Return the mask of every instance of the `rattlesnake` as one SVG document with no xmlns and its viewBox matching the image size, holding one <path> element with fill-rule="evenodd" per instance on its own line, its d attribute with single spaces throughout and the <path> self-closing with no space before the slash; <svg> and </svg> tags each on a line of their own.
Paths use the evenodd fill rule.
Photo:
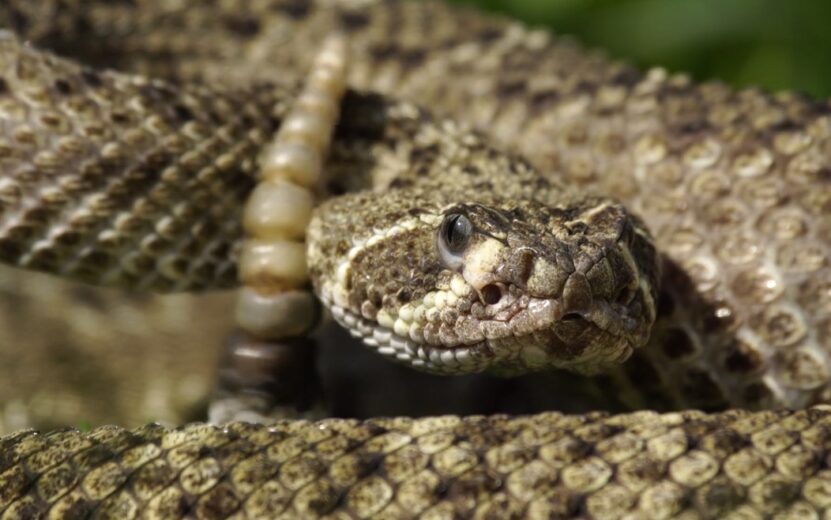
<svg viewBox="0 0 831 520">
<path fill-rule="evenodd" d="M 321 36 L 337 27 L 347 32 L 355 55 L 350 84 L 407 100 L 398 102 L 365 92 L 348 94 L 329 166 L 333 191 L 382 186 L 387 210 L 370 212 L 367 194 L 332 200 L 310 230 L 312 275 L 324 297 L 336 263 L 371 241 L 398 261 L 410 257 L 395 250 L 413 245 L 420 258 L 436 258 L 436 240 L 401 240 L 413 223 L 391 232 L 390 221 L 411 218 L 440 229 L 442 220 L 424 209 L 475 189 L 477 203 L 495 207 L 500 196 L 569 197 L 573 187 L 616 197 L 646 223 L 662 256 L 661 294 L 624 290 L 622 298 L 658 315 L 649 343 L 607 376 L 583 381 L 628 407 L 799 408 L 828 401 L 831 268 L 828 264 L 831 201 L 826 151 L 831 122 L 826 105 L 792 94 L 769 95 L 755 90 L 738 92 L 656 70 L 643 74 L 540 31 L 440 4 L 369 1 L 229 1 L 190 6 L 159 0 L 131 4 L 24 2 L 0 6 L 0 17 L 28 38 L 94 65 L 105 64 L 171 81 L 95 71 L 23 46 L 10 35 L 3 38 L 4 183 L 0 188 L 5 212 L 0 254 L 5 261 L 83 280 L 157 290 L 233 286 L 240 203 L 252 185 L 253 156 L 274 131 Z M 237 424 L 223 429 L 198 424 L 178 431 L 150 425 L 131 433 L 117 428 L 38 435 L 25 431 L 2 439 L 0 498 L 10 516 L 51 508 L 55 512 L 216 516 L 314 513 L 428 515 L 626 516 L 811 515 L 829 506 L 827 408 L 792 412 L 657 413 L 467 417 L 279 422 L 272 427 Z M 374 281 L 396 282 L 402 276 L 383 262 L 351 269 L 366 275 L 346 296 L 368 294 L 367 301 L 348 302 L 371 324 L 396 286 L 372 287 Z M 468 216 L 478 229 L 505 211 L 472 217 L 470 204 L 446 214 Z M 545 213 L 530 200 L 510 215 L 514 222 Z M 406 193 L 420 178 L 442 178 L 426 195 Z M 443 270 L 421 277 L 427 287 L 454 282 Z M 554 211 L 582 233 L 580 210 Z M 636 262 L 646 279 L 652 278 L 648 251 Z M 584 197 L 596 211 L 619 206 Z M 415 357 L 439 367 L 428 352 Z M 432 116 L 408 101 L 430 106 Z M 454 331 L 437 331 L 441 343 Z"/>
</svg>

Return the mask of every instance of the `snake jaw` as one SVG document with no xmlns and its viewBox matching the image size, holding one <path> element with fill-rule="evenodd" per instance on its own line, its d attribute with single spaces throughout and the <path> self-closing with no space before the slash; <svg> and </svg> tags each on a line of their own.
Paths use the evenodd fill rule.
<svg viewBox="0 0 831 520">
<path fill-rule="evenodd" d="M 563 317 L 569 313 L 561 298 L 506 297 L 495 306 L 482 306 L 477 292 L 469 287 L 460 296 L 450 289 L 431 292 L 423 300 L 401 308 L 396 315 L 380 311 L 372 321 L 338 302 L 345 303 L 345 296 L 335 297 L 330 287 L 324 290 L 321 297 L 335 319 L 354 336 L 381 355 L 420 370 L 440 374 L 459 374 L 489 371 L 506 375 L 556 367 L 589 374 L 598 372 L 624 361 L 641 342 L 630 338 L 636 320 L 629 318 L 619 323 L 617 315 L 625 309 L 612 309 L 608 303 L 600 301 L 585 313 L 588 330 L 579 344 L 567 329 L 563 331 Z M 479 310 L 458 317 L 452 326 L 439 329 L 435 335 L 427 332 L 442 311 L 455 303 L 462 308 L 469 306 Z M 460 275 L 455 275 L 450 285 L 461 288 Z"/>
<path fill-rule="evenodd" d="M 380 354 L 396 362 L 408 365 L 420 370 L 440 374 L 455 374 L 480 372 L 488 368 L 492 354 L 484 340 L 468 345 L 460 345 L 454 348 L 443 348 L 418 342 L 411 337 L 396 332 L 396 325 L 401 323 L 400 319 L 394 321 L 392 326 L 386 326 L 365 318 L 345 307 L 335 304 L 332 299 L 322 296 L 323 302 L 330 310 L 336 321 L 346 329 L 349 333 Z"/>
</svg>

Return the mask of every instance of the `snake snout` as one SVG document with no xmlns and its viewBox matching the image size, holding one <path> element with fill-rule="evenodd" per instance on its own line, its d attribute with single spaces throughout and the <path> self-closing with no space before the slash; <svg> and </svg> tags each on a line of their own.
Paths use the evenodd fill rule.
<svg viewBox="0 0 831 520">
<path fill-rule="evenodd" d="M 570 316 L 583 316 L 591 310 L 594 299 L 592 289 L 585 275 L 581 273 L 572 273 L 568 278 L 563 288 L 561 300 L 563 309 L 563 318 Z"/>
<path fill-rule="evenodd" d="M 569 369 L 586 374 L 601 372 L 626 360 L 634 350 L 646 343 L 655 317 L 654 305 L 658 271 L 654 250 L 648 247 L 648 234 L 637 220 L 614 204 L 600 204 L 565 222 L 556 223 L 552 234 L 535 240 L 530 234 L 523 240 L 529 245 L 523 254 L 517 253 L 512 258 L 513 272 L 521 276 L 513 279 L 528 297 L 539 302 L 548 302 L 551 311 L 537 320 L 538 330 L 526 340 L 532 346 L 524 349 L 520 355 L 528 364 Z"/>
</svg>

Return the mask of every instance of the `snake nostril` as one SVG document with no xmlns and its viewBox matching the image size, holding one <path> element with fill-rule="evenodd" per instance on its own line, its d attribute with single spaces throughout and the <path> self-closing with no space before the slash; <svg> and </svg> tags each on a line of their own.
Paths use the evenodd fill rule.
<svg viewBox="0 0 831 520">
<path fill-rule="evenodd" d="M 498 285 L 492 284 L 488 284 L 481 289 L 481 296 L 484 302 L 489 305 L 493 305 L 497 303 L 501 300 L 502 296 L 502 291 Z"/>
<path fill-rule="evenodd" d="M 583 319 L 583 318 L 580 314 L 571 312 L 573 313 L 567 313 L 562 316 L 561 321 L 575 321 Z"/>
</svg>

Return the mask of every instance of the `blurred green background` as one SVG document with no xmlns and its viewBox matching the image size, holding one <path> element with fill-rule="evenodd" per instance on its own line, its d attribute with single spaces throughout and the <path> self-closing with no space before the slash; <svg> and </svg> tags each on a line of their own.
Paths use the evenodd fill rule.
<svg viewBox="0 0 831 520">
<path fill-rule="evenodd" d="M 796 89 L 821 97 L 831 97 L 831 0 L 453 0 L 508 14 L 534 25 L 550 27 L 559 33 L 572 34 L 587 44 L 606 48 L 610 54 L 641 66 L 662 65 L 673 71 L 688 71 L 698 80 L 718 78 L 737 86 L 761 85 L 771 90 Z"/>
</svg>

